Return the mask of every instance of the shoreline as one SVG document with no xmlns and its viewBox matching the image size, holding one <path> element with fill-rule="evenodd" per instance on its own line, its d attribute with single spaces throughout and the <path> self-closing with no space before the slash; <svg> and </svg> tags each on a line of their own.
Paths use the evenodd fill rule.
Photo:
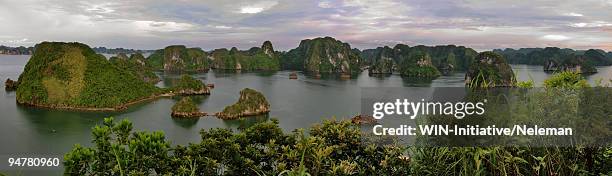
<svg viewBox="0 0 612 176">
<path fill-rule="evenodd" d="M 90 107 L 83 107 L 63 106 L 45 105 L 29 103 L 23 103 L 16 100 L 17 105 L 38 108 L 54 110 L 74 111 L 79 112 L 119 112 L 127 110 L 131 106 L 147 102 L 156 100 L 161 98 L 178 96 L 176 93 L 162 93 L 164 94 L 159 94 L 139 99 L 114 107 L 106 107 L 102 108 Z"/>
</svg>

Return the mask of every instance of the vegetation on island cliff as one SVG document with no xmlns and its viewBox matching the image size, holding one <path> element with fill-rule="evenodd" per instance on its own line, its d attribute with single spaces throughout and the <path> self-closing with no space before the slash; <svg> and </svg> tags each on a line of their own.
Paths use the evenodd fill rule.
<svg viewBox="0 0 612 176">
<path fill-rule="evenodd" d="M 419 52 L 411 52 L 408 57 L 403 59 L 399 67 L 400 75 L 408 77 L 431 78 L 435 78 L 441 75 L 440 73 L 432 63 L 431 58 L 427 53 Z"/>
<path fill-rule="evenodd" d="M 200 80 L 194 78 L 188 75 L 182 75 L 178 81 L 171 89 L 175 94 L 184 95 L 199 95 L 210 94 L 210 88 L 207 86 Z"/>
<path fill-rule="evenodd" d="M 174 45 L 156 51 L 148 57 L 147 61 L 147 65 L 157 70 L 162 70 L 172 72 L 194 72 L 207 71 L 209 68 L 209 63 L 206 52 L 199 48 L 187 48 L 183 45 Z"/>
<path fill-rule="evenodd" d="M 369 63 L 370 67 L 369 72 L 372 74 L 387 74 L 398 70 L 395 69 L 403 63 L 408 64 L 412 64 L 416 63 L 416 59 L 410 59 L 415 55 L 424 55 L 429 56 L 431 64 L 442 74 L 448 74 L 456 70 L 467 70 L 470 64 L 478 53 L 475 50 L 461 46 L 450 45 L 442 46 L 426 46 L 420 45 L 411 47 L 403 44 L 399 44 L 392 48 L 387 46 L 364 50 L 360 53 L 365 63 Z M 433 72 L 428 68 L 425 70 L 420 70 L 412 71 L 411 75 L 416 75 L 413 73 L 418 73 L 422 71 L 427 72 Z M 432 75 L 427 73 L 421 73 L 421 75 Z M 412 62 L 406 62 L 407 58 Z"/>
<path fill-rule="evenodd" d="M 352 50 L 349 44 L 335 39 L 331 37 L 323 37 L 325 38 L 306 39 L 301 41 L 299 46 L 296 48 L 284 53 L 281 59 L 281 64 L 283 69 L 300 70 L 316 73 L 343 73 L 348 74 L 360 71 L 360 66 L 361 66 L 359 53 Z"/>
<path fill-rule="evenodd" d="M 240 96 L 238 100 L 235 104 L 225 107 L 222 112 L 217 113 L 217 117 L 223 119 L 235 119 L 246 116 L 250 116 L 264 114 L 270 112 L 270 105 L 263 94 L 255 90 L 248 88 L 246 88 L 240 91 Z"/>
<path fill-rule="evenodd" d="M 126 70 L 132 74 L 146 82 L 154 84 L 160 81 L 160 78 L 154 73 L 152 68 L 145 64 L 146 60 L 142 54 L 138 53 L 132 54 L 129 58 L 124 54 L 122 53 L 110 58 L 109 61 L 113 64 L 121 69 Z"/>
<path fill-rule="evenodd" d="M 199 117 L 207 114 L 200 112 L 200 111 L 198 107 L 192 100 L 190 97 L 184 97 L 174 105 L 172 106 L 171 111 L 172 109 L 171 116 L 173 117 L 180 118 L 184 118 Z"/>
<path fill-rule="evenodd" d="M 246 51 L 240 51 L 234 47 L 228 50 L 224 48 L 215 50 L 211 53 L 209 57 L 212 62 L 212 68 L 220 69 L 225 70 L 245 70 L 249 71 L 256 70 L 280 70 L 279 55 L 274 51 L 271 41 L 265 41 L 261 48 L 257 47 L 254 47 Z"/>
<path fill-rule="evenodd" d="M 516 85 L 516 78 L 514 73 L 510 65 L 506 63 L 505 59 L 500 55 L 493 52 L 487 51 L 481 53 L 477 56 L 475 61 L 470 65 L 469 69 L 466 73 L 465 79 L 467 87 L 477 88 L 478 87 L 511 87 Z"/>
<path fill-rule="evenodd" d="M 149 84 L 128 71 L 115 66 L 103 56 L 95 53 L 89 46 L 79 43 L 45 42 L 36 45 L 36 50 L 26 65 L 23 72 L 20 76 L 18 81 L 20 84 L 17 90 L 17 102 L 22 104 L 55 108 L 117 108 L 127 103 L 145 98 L 160 93 L 160 89 L 151 84 Z"/>
</svg>

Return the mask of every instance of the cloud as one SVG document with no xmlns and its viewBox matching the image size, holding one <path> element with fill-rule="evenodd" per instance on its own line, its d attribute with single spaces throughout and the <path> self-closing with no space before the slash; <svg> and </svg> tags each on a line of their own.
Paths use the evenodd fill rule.
<svg viewBox="0 0 612 176">
<path fill-rule="evenodd" d="M 583 14 L 572 12 L 568 13 L 563 14 L 566 16 L 576 17 L 580 17 L 585 16 Z"/>
<path fill-rule="evenodd" d="M 609 48 L 612 37 L 612 3 L 599 0 L 574 1 L 568 0 L 552 1 L 474 0 L 463 1 L 445 0 L 436 1 L 408 0 L 257 0 L 242 1 L 210 0 L 205 1 L 191 0 L 172 1 L 154 0 L 111 0 L 103 2 L 95 0 L 24 0 L 18 1 L 0 0 L 0 25 L 0 44 L 13 45 L 25 38 L 24 45 L 31 45 L 46 40 L 83 42 L 93 46 L 122 47 L 126 48 L 155 49 L 174 44 L 181 44 L 208 49 L 237 46 L 243 50 L 271 39 L 276 49 L 287 50 L 296 47 L 302 39 L 324 36 L 332 36 L 361 49 L 401 43 L 412 45 L 439 45 L 450 44 L 463 45 L 481 50 L 508 47 L 538 47 L 555 46 L 582 49 L 589 47 Z"/>
<path fill-rule="evenodd" d="M 545 35 L 541 37 L 540 38 L 544 40 L 557 41 L 562 41 L 570 39 L 571 38 L 563 35 L 557 35 L 551 34 L 549 35 Z"/>
<path fill-rule="evenodd" d="M 247 14 L 254 14 L 259 13 L 263 11 L 271 8 L 278 4 L 278 2 L 276 1 L 261 1 L 263 2 L 258 2 L 253 4 L 242 6 L 240 9 L 240 13 Z"/>
</svg>

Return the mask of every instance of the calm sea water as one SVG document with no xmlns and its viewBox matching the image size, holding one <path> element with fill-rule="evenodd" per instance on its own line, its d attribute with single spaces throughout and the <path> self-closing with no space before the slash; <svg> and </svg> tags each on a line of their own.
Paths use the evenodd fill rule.
<svg viewBox="0 0 612 176">
<path fill-rule="evenodd" d="M 70 150 L 75 143 L 91 146 L 91 127 L 102 123 L 103 118 L 112 116 L 119 120 L 128 119 L 134 123 L 135 131 L 164 131 L 167 137 L 174 145 L 200 141 L 198 130 L 221 127 L 234 129 L 270 118 L 279 119 L 281 127 L 286 131 L 308 127 L 332 117 L 341 118 L 350 118 L 360 112 L 360 87 L 411 87 L 415 86 L 436 87 L 464 87 L 464 73 L 458 73 L 448 76 L 444 76 L 432 81 L 405 79 L 396 74 L 386 77 L 371 77 L 365 72 L 350 80 L 344 80 L 331 76 L 320 79 L 312 79 L 300 73 L 297 80 L 288 79 L 289 71 L 249 73 L 221 73 L 212 71 L 208 73 L 194 74 L 193 76 L 206 82 L 215 84 L 215 88 L 210 96 L 202 96 L 194 98 L 202 111 L 217 112 L 237 100 L 241 89 L 249 87 L 262 92 L 271 104 L 270 115 L 230 121 L 209 117 L 192 120 L 179 120 L 170 117 L 170 108 L 178 100 L 167 98 L 135 106 L 124 112 L 116 113 L 100 113 L 70 112 L 39 109 L 17 106 L 15 102 L 15 92 L 7 92 L 0 88 L 0 156 L 26 153 L 62 155 Z M 27 62 L 29 56 L 0 55 L 0 86 L 4 88 L 4 79 L 9 78 L 16 80 Z M 538 86 L 550 75 L 542 71 L 542 66 L 512 65 L 520 81 L 533 79 Z M 599 73 L 586 77 L 591 83 L 600 78 L 607 80 L 612 79 L 612 67 L 598 67 Z M 157 85 L 163 87 L 170 86 L 180 75 L 158 73 L 164 80 Z M 62 173 L 56 169 L 55 173 Z"/>
</svg>

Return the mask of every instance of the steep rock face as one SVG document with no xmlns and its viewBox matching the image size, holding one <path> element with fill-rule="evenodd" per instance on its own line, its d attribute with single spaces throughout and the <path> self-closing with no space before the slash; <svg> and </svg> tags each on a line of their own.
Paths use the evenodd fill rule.
<svg viewBox="0 0 612 176">
<path fill-rule="evenodd" d="M 465 80 L 467 87 L 510 87 L 516 85 L 516 79 L 513 71 L 509 64 L 505 60 L 502 56 L 493 52 L 487 51 L 479 54 L 466 73 Z"/>
<path fill-rule="evenodd" d="M 151 96 L 160 92 L 160 89 L 151 84 L 146 83 L 126 70 L 118 68 L 112 64 L 103 56 L 95 53 L 89 46 L 78 43 L 44 42 L 36 45 L 36 50 L 28 62 L 19 78 L 20 85 L 17 89 L 17 102 L 21 104 L 54 108 L 63 108 L 67 109 L 84 108 L 111 108 L 120 109 L 124 104 L 143 99 Z"/>
<path fill-rule="evenodd" d="M 271 42 L 269 41 L 265 41 L 262 46 L 261 48 L 263 53 L 269 56 L 270 57 L 274 57 L 274 50 Z"/>
<path fill-rule="evenodd" d="M 395 57 L 393 49 L 386 46 L 384 47 L 378 47 L 373 54 L 375 56 L 374 57 L 371 61 L 372 63 L 369 69 L 369 74 L 390 74 L 394 71 L 396 66 L 395 62 L 393 58 Z"/>
<path fill-rule="evenodd" d="M 246 51 L 241 51 L 234 47 L 229 50 L 223 48 L 214 50 L 208 57 L 213 63 L 212 67 L 216 69 L 231 70 L 280 70 L 280 65 L 279 60 L 277 55 L 274 51 L 271 42 L 267 41 L 263 43 L 262 48 L 254 47 Z"/>
<path fill-rule="evenodd" d="M 360 58 L 359 54 L 353 51 L 348 43 L 344 43 L 331 37 L 326 37 L 324 38 L 319 38 L 302 40 L 300 44 L 297 48 L 291 50 L 283 55 L 281 61 L 285 69 L 294 69 L 317 73 L 351 73 L 360 71 Z"/>
<path fill-rule="evenodd" d="M 129 58 L 124 54 L 120 54 L 114 57 L 111 57 L 109 60 L 111 63 L 121 69 L 126 70 L 132 74 L 146 82 L 154 84 L 162 80 L 154 73 L 152 68 L 145 64 L 145 60 L 143 55 L 139 53 L 135 53 L 137 54 L 132 54 Z"/>
<path fill-rule="evenodd" d="M 155 69 L 173 72 L 180 72 L 185 71 L 190 72 L 194 71 L 196 72 L 207 71 L 209 68 L 209 64 L 206 55 L 207 55 L 202 49 L 198 48 L 187 48 L 182 45 L 175 45 L 173 46 L 169 46 L 161 50 L 158 50 L 149 56 L 147 60 L 148 65 Z"/>
<path fill-rule="evenodd" d="M 259 115 L 268 113 L 270 110 L 270 105 L 263 94 L 253 89 L 246 88 L 240 91 L 240 98 L 235 104 L 225 107 L 222 112 L 217 113 L 217 117 L 223 119 L 236 119 L 241 117 Z"/>
</svg>

